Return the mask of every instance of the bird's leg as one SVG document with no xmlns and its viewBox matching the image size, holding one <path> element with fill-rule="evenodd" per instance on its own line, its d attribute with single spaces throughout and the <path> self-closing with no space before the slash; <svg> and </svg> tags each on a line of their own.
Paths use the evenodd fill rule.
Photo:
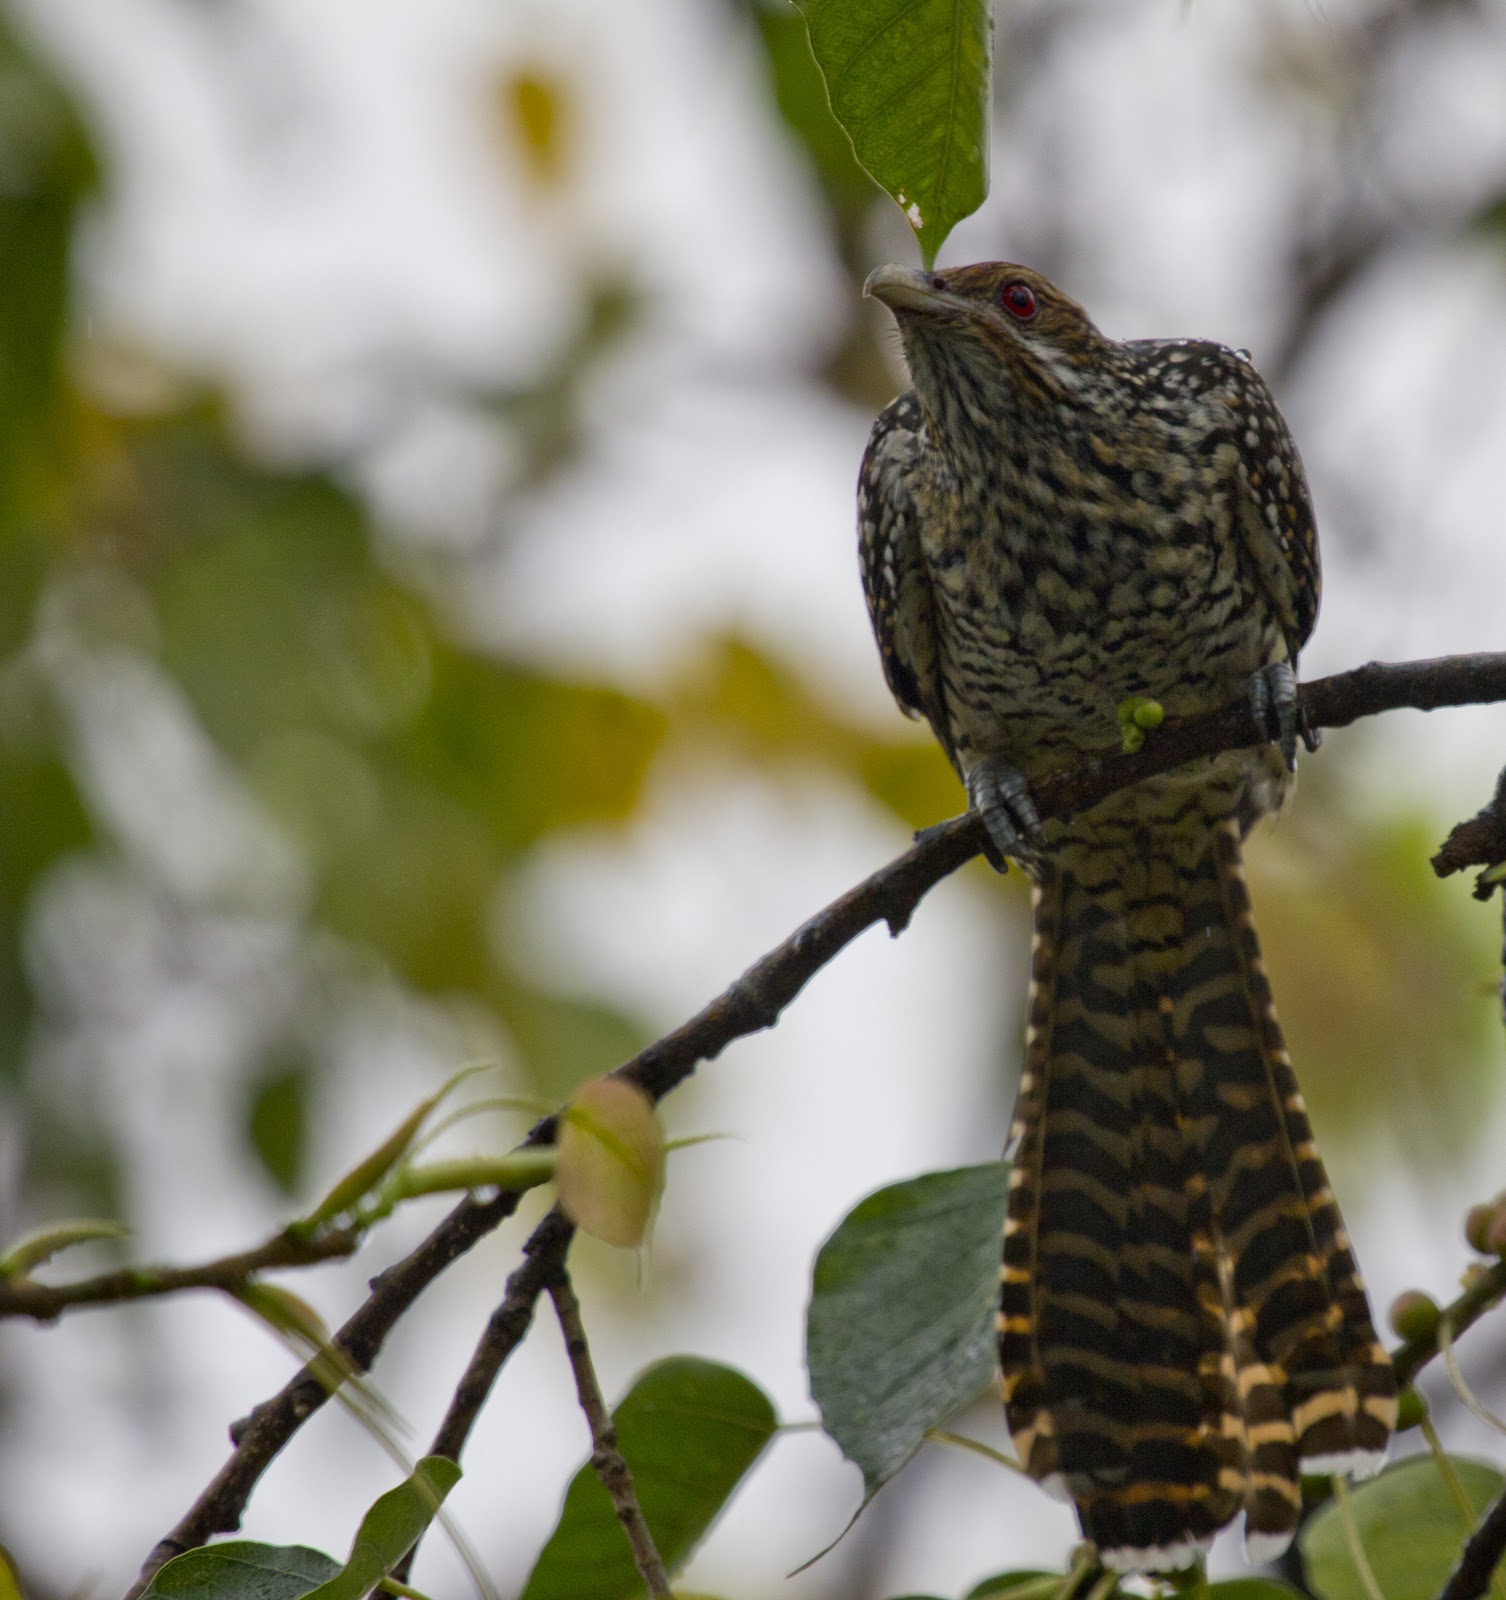
<svg viewBox="0 0 1506 1600">
<path fill-rule="evenodd" d="M 990 846 L 985 852 L 992 865 L 1001 872 L 1006 871 L 1008 857 L 1026 864 L 1044 842 L 1042 823 L 1031 796 L 1027 780 L 1017 768 L 996 757 L 983 757 L 972 763 L 966 773 L 965 782 L 971 808 L 978 813 L 986 829 Z"/>
<path fill-rule="evenodd" d="M 1287 771 L 1296 771 L 1296 748 L 1299 737 L 1308 752 L 1316 751 L 1321 741 L 1320 732 L 1311 727 L 1298 702 L 1296 677 L 1289 663 L 1278 660 L 1253 673 L 1249 679 L 1248 692 L 1252 717 L 1260 736 L 1279 744 Z"/>
</svg>

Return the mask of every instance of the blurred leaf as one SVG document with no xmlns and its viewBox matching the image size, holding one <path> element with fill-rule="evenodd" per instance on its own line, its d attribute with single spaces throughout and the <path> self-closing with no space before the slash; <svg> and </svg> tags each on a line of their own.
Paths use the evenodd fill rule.
<svg viewBox="0 0 1506 1600">
<path fill-rule="evenodd" d="M 782 118 L 803 146 L 817 174 L 840 230 L 846 234 L 864 217 L 876 196 L 874 184 L 857 159 L 851 142 L 832 111 L 823 76 L 812 55 L 806 25 L 796 11 L 784 4 L 760 3 L 752 9 L 767 57 L 776 103 Z"/>
<path fill-rule="evenodd" d="M 1351 1491 L 1350 1500 L 1365 1553 L 1386 1600 L 1432 1600 L 1453 1567 L 1468 1531 L 1460 1507 L 1431 1457 L 1402 1462 Z M 1309 1519 L 1298 1539 L 1308 1583 L 1320 1600 L 1368 1600 L 1368 1592 L 1352 1560 L 1339 1502 L 1334 1499 Z M 1497 1469 L 1462 1457 L 1449 1458 L 1478 1515 L 1499 1493 L 1504 1479 Z"/>
<path fill-rule="evenodd" d="M 876 746 L 863 754 L 858 765 L 862 780 L 870 794 L 914 830 L 929 826 L 966 810 L 966 793 L 939 746 L 934 741 L 901 743 Z"/>
<path fill-rule="evenodd" d="M 72 233 L 79 202 L 96 182 L 95 160 L 81 119 L 51 74 L 25 49 L 9 21 L 0 18 L 0 548 L 5 554 L 6 583 L 0 587 L 0 656 L 11 652 L 25 635 L 43 568 L 48 532 L 34 520 L 47 504 L 66 452 L 64 386 L 61 350 L 70 280 Z"/>
<path fill-rule="evenodd" d="M 444 1500 L 461 1476 L 461 1469 L 454 1461 L 436 1455 L 421 1459 L 408 1479 L 375 1501 L 362 1520 L 345 1567 L 312 1592 L 313 1600 L 361 1600 L 396 1566 L 437 1515 Z"/>
<path fill-rule="evenodd" d="M 529 1065 L 540 1093 L 555 1104 L 587 1079 L 601 1075 L 635 1056 L 655 1036 L 645 1025 L 606 1004 L 581 996 L 561 995 L 528 982 L 516 974 L 508 972 L 495 996 L 503 1019 Z"/>
<path fill-rule="evenodd" d="M 301 1546 L 277 1547 L 246 1540 L 231 1540 L 191 1550 L 169 1561 L 158 1571 L 140 1600 L 299 1600 L 340 1571 L 340 1564 L 322 1552 Z"/>
<path fill-rule="evenodd" d="M 685 1561 L 777 1429 L 773 1406 L 754 1384 L 731 1368 L 687 1357 L 675 1357 L 647 1368 L 612 1414 L 619 1447 L 631 1471 L 637 1496 L 659 1553 L 671 1572 Z M 521 1600 L 628 1600 L 645 1592 L 610 1499 L 588 1463 L 573 1476 L 558 1522 L 528 1580 Z"/>
<path fill-rule="evenodd" d="M 509 143 L 521 153 L 527 175 L 539 188 L 551 190 L 562 186 L 569 174 L 572 145 L 570 85 L 537 69 L 506 72 L 497 85 L 497 103 Z"/>
<path fill-rule="evenodd" d="M 865 1502 L 909 1460 L 929 1430 L 990 1385 L 995 1371 L 994 1313 L 1007 1186 L 1007 1164 L 991 1164 L 921 1176 L 880 1190 L 851 1210 L 817 1253 L 807 1317 L 807 1359 L 811 1390 L 825 1429 L 864 1475 Z"/>
<path fill-rule="evenodd" d="M 307 1148 L 307 1121 L 310 1097 L 311 1067 L 306 1060 L 277 1064 L 254 1084 L 247 1113 L 247 1129 L 250 1145 L 270 1177 L 284 1195 L 293 1196 L 302 1186 Z"/>
<path fill-rule="evenodd" d="M 31 722 L 31 708 L 6 702 L 6 678 L 0 673 L 0 836 L 0 1075 L 14 1083 L 17 1079 L 28 1037 L 32 1000 L 31 981 L 23 963 L 22 942 L 26 909 L 38 879 L 59 859 L 90 844 L 93 830 L 72 778 L 51 743 L 51 731 L 38 728 Z M 70 1145 L 66 1129 L 59 1125 L 52 1131 L 58 1142 L 58 1175 L 66 1176 L 70 1157 L 83 1153 Z M 48 1147 L 32 1153 L 50 1171 L 53 1167 Z"/>
<path fill-rule="evenodd" d="M 807 23 L 813 55 L 825 78 L 832 110 L 852 141 L 858 160 L 897 201 L 916 233 L 925 262 L 929 265 L 955 223 L 979 207 L 987 193 L 992 34 L 991 10 L 984 0 L 795 0 Z"/>
<path fill-rule="evenodd" d="M 663 1186 L 664 1154 L 662 1131 L 652 1101 L 643 1091 L 621 1078 L 601 1077 L 583 1084 L 560 1115 L 555 1179 L 560 1205 L 577 1227 L 611 1245 L 630 1248 L 643 1243 Z"/>
<path fill-rule="evenodd" d="M 801 677 L 744 638 L 729 634 L 709 642 L 694 674 L 679 696 L 678 712 L 683 724 L 708 724 L 701 737 L 731 739 L 739 750 L 763 764 L 796 761 L 836 772 L 855 781 L 913 828 L 932 824 L 965 809 L 966 799 L 960 784 L 934 740 L 903 732 L 903 723 L 896 715 L 897 738 L 882 739 L 849 723 L 821 701 Z"/>
<path fill-rule="evenodd" d="M 1488 1097 L 1494 1061 L 1500 921 L 1435 878 L 1427 862 L 1441 830 L 1412 816 L 1366 823 L 1340 812 L 1324 816 L 1310 803 L 1252 838 L 1249 856 L 1252 895 L 1276 1002 L 1320 1140 L 1335 1132 L 1357 1139 L 1391 1139 L 1404 1128 L 1406 1153 L 1423 1166 L 1457 1161 L 1461 1146 L 1483 1123 L 1478 1110 Z"/>
</svg>

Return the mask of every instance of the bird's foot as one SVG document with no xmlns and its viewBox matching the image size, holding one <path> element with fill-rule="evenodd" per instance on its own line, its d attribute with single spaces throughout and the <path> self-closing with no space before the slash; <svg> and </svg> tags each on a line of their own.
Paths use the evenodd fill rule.
<svg viewBox="0 0 1506 1600">
<path fill-rule="evenodd" d="M 1025 778 L 1018 769 L 1000 759 L 989 757 L 978 761 L 968 769 L 965 780 L 971 808 L 979 815 L 987 832 L 988 842 L 984 852 L 991 863 L 1000 873 L 1006 871 L 1009 857 L 1026 864 L 1044 843 L 1044 830 Z"/>
<path fill-rule="evenodd" d="M 1296 677 L 1289 663 L 1281 661 L 1269 664 L 1251 675 L 1248 688 L 1251 713 L 1259 735 L 1278 744 L 1287 770 L 1295 773 L 1298 738 L 1309 752 L 1315 751 L 1322 740 L 1319 731 L 1312 728 L 1298 702 Z"/>
</svg>

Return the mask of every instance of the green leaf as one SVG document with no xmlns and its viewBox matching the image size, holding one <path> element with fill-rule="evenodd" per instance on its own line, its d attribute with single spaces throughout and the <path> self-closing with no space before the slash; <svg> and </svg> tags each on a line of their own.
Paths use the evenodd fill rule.
<svg viewBox="0 0 1506 1600">
<path fill-rule="evenodd" d="M 1034 1591 L 1046 1586 L 1059 1590 L 1067 1580 L 1063 1574 L 1034 1569 L 1004 1571 L 982 1580 L 969 1591 L 964 1600 L 993 1600 L 1020 1590 Z"/>
<path fill-rule="evenodd" d="M 278 1547 L 237 1539 L 189 1551 L 162 1566 L 140 1600 L 242 1600 L 300 1600 L 341 1570 L 338 1562 L 322 1552 L 302 1546 Z"/>
<path fill-rule="evenodd" d="M 632 1472 L 636 1493 L 659 1552 L 669 1570 L 677 1568 L 689 1555 L 777 1428 L 772 1404 L 752 1382 L 731 1368 L 689 1357 L 675 1357 L 647 1368 L 612 1414 L 619 1446 Z M 588 1462 L 572 1478 L 558 1522 L 528 1580 L 521 1600 L 623 1600 L 643 1594 L 643 1586 L 609 1498 Z"/>
<path fill-rule="evenodd" d="M 1286 1584 L 1263 1578 L 1243 1578 L 1214 1583 L 1207 1587 L 1208 1600 L 1304 1600 L 1302 1592 Z"/>
<path fill-rule="evenodd" d="M 421 1459 L 411 1476 L 400 1485 L 379 1497 L 364 1516 L 345 1567 L 312 1592 L 311 1600 L 362 1600 L 400 1561 L 438 1513 L 444 1499 L 461 1477 L 461 1468 L 453 1461 L 440 1455 Z"/>
<path fill-rule="evenodd" d="M 560 1116 L 556 1181 L 560 1206 L 576 1226 L 609 1244 L 633 1248 L 644 1240 L 664 1183 L 663 1138 L 652 1100 L 641 1089 L 621 1078 L 602 1077 L 584 1083 Z"/>
<path fill-rule="evenodd" d="M 925 262 L 929 265 L 955 223 L 979 207 L 987 193 L 992 31 L 991 12 L 986 0 L 795 0 L 806 21 L 814 57 L 823 74 L 833 112 L 852 141 L 858 160 L 903 209 L 917 236 Z"/>
<path fill-rule="evenodd" d="M 270 1071 L 254 1085 L 247 1110 L 247 1130 L 251 1146 L 270 1178 L 286 1197 L 296 1194 L 303 1179 L 313 1072 L 307 1060 L 282 1059 L 274 1063 Z"/>
<path fill-rule="evenodd" d="M 82 1244 L 104 1240 L 118 1240 L 129 1236 L 130 1228 L 112 1219 L 83 1218 L 59 1221 L 30 1232 L 13 1242 L 0 1257 L 0 1278 L 24 1276 L 62 1251 Z"/>
<path fill-rule="evenodd" d="M 1352 1492 L 1350 1499 L 1363 1547 L 1386 1600 L 1429 1600 L 1439 1591 L 1457 1559 L 1467 1531 L 1462 1511 L 1431 1457 L 1405 1461 Z M 1367 1592 L 1353 1563 L 1338 1501 L 1332 1501 L 1313 1516 L 1301 1534 L 1299 1544 L 1309 1585 L 1321 1600 L 1367 1600 Z M 1502 1474 L 1492 1466 L 1456 1457 L 1449 1458 L 1478 1515 L 1501 1490 Z"/>
<path fill-rule="evenodd" d="M 865 1501 L 912 1456 L 928 1431 L 990 1384 L 995 1370 L 994 1315 L 1008 1170 L 1004 1162 L 921 1176 L 880 1190 L 851 1211 L 818 1252 L 807 1320 L 807 1359 L 813 1396 L 827 1431 L 865 1476 Z"/>
</svg>

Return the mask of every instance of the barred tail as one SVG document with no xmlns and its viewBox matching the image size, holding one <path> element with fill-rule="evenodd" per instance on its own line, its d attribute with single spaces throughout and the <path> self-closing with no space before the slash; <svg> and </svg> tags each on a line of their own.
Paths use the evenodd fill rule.
<svg viewBox="0 0 1506 1600">
<path fill-rule="evenodd" d="M 1111 1566 L 1152 1571 L 1184 1565 L 1243 1507 L 1251 1553 L 1265 1559 L 1290 1539 L 1300 1508 L 1298 1471 L 1356 1471 L 1378 1464 L 1396 1419 L 1395 1386 L 1277 1027 L 1244 885 L 1232 791 L 1205 784 L 1140 793 L 1083 819 L 1037 874 L 1035 949 L 1025 1067 L 1016 1112 L 999 1318 L 1003 1389 L 1011 1432 L 1028 1471 L 1075 1500 L 1084 1532 Z"/>
</svg>

